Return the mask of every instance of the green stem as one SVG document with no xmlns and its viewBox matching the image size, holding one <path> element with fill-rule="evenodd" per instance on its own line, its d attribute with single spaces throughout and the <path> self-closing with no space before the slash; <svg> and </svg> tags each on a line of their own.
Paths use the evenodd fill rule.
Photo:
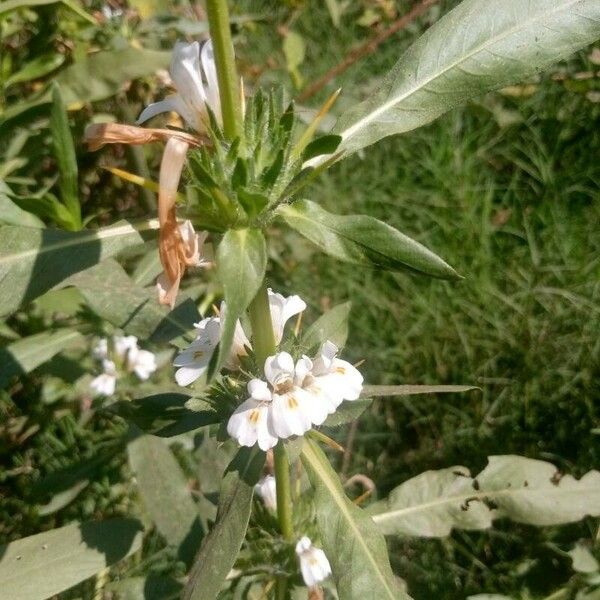
<svg viewBox="0 0 600 600">
<path fill-rule="evenodd" d="M 238 77 L 235 65 L 234 51 L 231 36 L 227 0 L 206 0 L 206 6 L 208 17 L 209 29 L 213 45 L 219 88 L 224 133 L 228 139 L 233 140 L 240 135 L 242 122 L 241 105 Z"/>
<path fill-rule="evenodd" d="M 278 518 L 282 534 L 287 541 L 292 541 L 294 537 L 292 513 L 291 492 L 288 453 L 283 441 L 280 441 L 274 449 L 274 461 Z"/>
</svg>

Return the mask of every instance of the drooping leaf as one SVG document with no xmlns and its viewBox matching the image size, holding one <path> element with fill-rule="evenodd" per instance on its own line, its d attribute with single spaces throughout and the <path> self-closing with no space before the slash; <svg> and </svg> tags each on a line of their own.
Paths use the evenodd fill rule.
<svg viewBox="0 0 600 600">
<path fill-rule="evenodd" d="M 361 396 L 371 398 L 393 396 L 403 396 L 427 394 L 446 393 L 460 393 L 480 389 L 475 386 L 451 385 L 364 385 Z"/>
<path fill-rule="evenodd" d="M 228 467 L 221 485 L 217 519 L 210 533 L 205 537 L 190 574 L 188 583 L 182 595 L 183 600 L 215 600 L 225 578 L 233 566 L 245 536 L 251 510 L 254 487 L 260 476 L 265 460 L 265 454 L 255 448 L 242 448 Z"/>
<path fill-rule="evenodd" d="M 591 471 L 578 480 L 569 475 L 561 476 L 552 463 L 516 456 L 490 456 L 488 465 L 476 478 L 472 478 L 466 468 L 458 467 L 426 472 L 402 484 L 393 490 L 388 499 L 375 505 L 373 519 L 385 534 L 391 534 L 430 537 L 441 537 L 449 535 L 453 528 L 466 529 L 484 529 L 490 527 L 494 519 L 506 517 L 517 522 L 540 526 L 555 525 L 577 521 L 586 516 L 600 516 L 600 471 Z"/>
<path fill-rule="evenodd" d="M 69 232 L 58 230 L 11 226 L 0 227 L 0 279 L 3 291 L 0 297 L 0 316 L 5 316 L 63 281 L 68 277 L 90 267 L 130 246 L 143 243 L 145 238 L 158 228 L 158 222 L 154 220 L 139 223 L 135 225 L 122 221 L 112 226 L 94 231 Z"/>
<path fill-rule="evenodd" d="M 226 361 L 232 344 L 236 321 L 242 314 L 256 294 L 264 278 L 267 259 L 266 245 L 264 237 L 261 231 L 254 229 L 227 230 L 219 246 L 216 255 L 216 261 L 219 278 L 223 285 L 226 304 L 226 312 L 222 329 L 219 350 L 217 369 Z"/>
<path fill-rule="evenodd" d="M 219 422 L 219 415 L 207 404 L 204 410 L 197 406 L 201 401 L 196 401 L 196 410 L 190 409 L 186 405 L 191 399 L 190 395 L 178 393 L 163 393 L 127 401 L 120 401 L 112 404 L 107 408 L 133 423 L 143 431 L 150 434 L 161 437 L 170 437 L 198 429 L 201 427 Z"/>
<path fill-rule="evenodd" d="M 334 130 L 342 136 L 340 148 L 348 153 L 365 147 L 387 136 L 404 132 L 420 127 L 471 98 L 527 78 L 600 38 L 600 5 L 593 0 L 503 0 L 497 3 L 486 0 L 465 0 L 457 7 L 448 13 L 418 39 L 403 55 L 375 93 L 366 100 L 342 114 Z"/>
<path fill-rule="evenodd" d="M 143 288 L 135 284 L 126 272 L 116 261 L 109 259 L 66 280 L 64 285 L 73 285 L 77 287 L 95 313 L 129 333 L 141 338 L 165 342 L 193 330 L 193 324 L 201 319 L 195 303 L 184 294 L 180 294 L 175 308 L 171 311 L 158 303 L 156 290 Z"/>
<path fill-rule="evenodd" d="M 20 339 L 0 349 L 0 387 L 4 387 L 9 382 L 13 376 L 22 375 L 28 373 L 60 352 L 83 341 L 83 337 L 75 328 L 65 328 L 55 331 L 47 331 Z"/>
<path fill-rule="evenodd" d="M 385 541 L 368 514 L 350 501 L 345 494 L 340 481 L 324 454 L 315 442 L 305 438 L 301 458 L 315 493 L 314 499 L 317 522 L 325 552 L 331 564 L 337 590 L 340 600 L 353 600 L 357 598 L 371 598 L 395 600 L 407 600 L 411 597 L 405 592 L 395 579 L 389 563 Z"/>
<path fill-rule="evenodd" d="M 329 340 L 335 344 L 338 348 L 344 348 L 348 334 L 348 320 L 351 308 L 351 303 L 347 302 L 338 305 L 329 310 L 316 320 L 304 333 L 301 339 L 302 345 L 308 349 L 313 348 Z"/>
<path fill-rule="evenodd" d="M 137 551 L 141 546 L 142 536 L 140 523 L 132 519 L 111 519 L 100 522 L 75 523 L 18 540 L 0 547 L 0 579 L 3 597 L 19 600 L 38 600 L 51 597 L 83 581 Z"/>
<path fill-rule="evenodd" d="M 186 477 L 167 444 L 159 438 L 147 435 L 143 435 L 132 440 L 128 446 L 129 461 L 143 504 L 152 521 L 167 543 L 177 549 L 179 558 L 189 566 L 200 543 L 203 533 L 196 505 L 191 495 L 191 491 Z"/>
<path fill-rule="evenodd" d="M 396 271 L 406 269 L 444 279 L 455 279 L 459 277 L 452 267 L 424 246 L 401 233 L 392 227 L 372 217 L 364 215 L 341 216 L 330 213 L 315 203 L 307 200 L 302 200 L 289 205 L 283 205 L 278 208 L 278 213 L 288 225 L 310 240 L 324 252 L 346 262 Z"/>
<path fill-rule="evenodd" d="M 73 140 L 69 126 L 67 113 L 62 98 L 59 87 L 55 85 L 52 90 L 52 106 L 50 122 L 50 126 L 55 156 L 57 160 L 59 172 L 59 184 L 61 195 L 61 199 L 71 215 L 74 230 L 81 230 L 81 210 L 79 201 L 77 160 Z"/>
</svg>

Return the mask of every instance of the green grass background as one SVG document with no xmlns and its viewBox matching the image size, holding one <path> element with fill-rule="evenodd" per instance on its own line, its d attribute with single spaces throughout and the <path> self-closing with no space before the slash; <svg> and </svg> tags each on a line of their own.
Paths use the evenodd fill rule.
<svg viewBox="0 0 600 600">
<path fill-rule="evenodd" d="M 378 400 L 358 424 L 348 473 L 363 473 L 374 480 L 380 497 L 408 478 L 429 469 L 465 465 L 478 472 L 491 454 L 518 454 L 550 461 L 578 476 L 600 463 L 600 197 L 600 106 L 585 97 L 597 82 L 557 81 L 548 75 L 535 82 L 535 93 L 522 99 L 495 94 L 452 112 L 427 127 L 383 142 L 339 163 L 308 190 L 305 196 L 340 214 L 367 213 L 384 220 L 437 252 L 465 277 L 455 284 L 406 275 L 360 270 L 318 254 L 308 243 L 292 234 L 276 235 L 273 249 L 281 254 L 271 273 L 273 288 L 302 295 L 310 305 L 308 320 L 334 304 L 350 299 L 353 304 L 346 358 L 365 361 L 362 368 L 368 383 L 445 383 L 478 385 L 482 391 L 467 394 Z M 132 512 L 135 502 L 118 442 L 123 424 L 100 417 L 84 423 L 76 405 L 69 404 L 60 414 L 39 400 L 44 381 L 43 371 L 0 405 L 4 418 L 24 419 L 37 430 L 16 445 L 7 426 L 2 430 L 3 470 L 0 479 L 0 539 L 13 539 L 79 518 L 96 518 Z M 393 566 L 417 600 L 458 600 L 480 592 L 506 593 L 516 598 L 546 598 L 563 586 L 569 599 L 579 582 L 564 554 L 577 540 L 597 537 L 597 523 L 591 520 L 573 526 L 540 530 L 501 522 L 489 533 L 455 533 L 446 540 L 395 540 L 390 547 Z M 321 1 L 295 4 L 236 2 L 236 13 L 268 11 L 269 19 L 238 29 L 236 43 L 242 69 L 253 86 L 252 74 L 271 62 L 273 68 L 263 72 L 258 82 L 284 81 L 293 93 L 281 49 L 280 24 L 300 34 L 306 42 L 306 57 L 299 70 L 306 83 L 340 61 L 350 48 L 371 34 L 356 21 L 373 2 L 351 2 L 338 30 L 334 28 Z M 107 450 L 111 458 L 97 466 L 92 483 L 70 505 L 50 517 L 40 517 L 33 504 L 32 480 Z M 380 46 L 376 54 L 356 64 L 308 105 L 314 107 L 341 84 L 340 109 L 365 96 L 437 10 L 431 15 Z M 88 212 L 96 204 L 113 209 L 116 189 L 97 179 L 86 192 Z M 571 75 L 594 68 L 585 51 L 562 68 Z M 134 191 L 129 202 L 119 201 L 119 213 L 126 216 L 144 212 Z M 81 151 L 83 168 L 96 168 Z M 444 2 L 439 11 L 449 10 L 452 3 Z M 346 430 L 337 435 L 346 442 Z"/>
</svg>

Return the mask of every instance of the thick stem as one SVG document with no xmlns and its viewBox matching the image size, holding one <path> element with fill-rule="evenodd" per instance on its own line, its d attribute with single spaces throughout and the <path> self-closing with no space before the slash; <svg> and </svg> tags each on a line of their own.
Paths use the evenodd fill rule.
<svg viewBox="0 0 600 600">
<path fill-rule="evenodd" d="M 262 368 L 267 357 L 276 354 L 276 346 L 269 304 L 267 287 L 265 281 L 261 287 L 249 307 L 249 313 L 252 329 L 252 338 L 254 351 L 258 366 Z"/>
<path fill-rule="evenodd" d="M 231 141 L 240 135 L 242 122 L 241 105 L 238 78 L 235 65 L 234 51 L 231 36 L 227 0 L 206 0 L 206 6 L 208 17 L 209 29 L 213 45 L 219 88 L 224 133 Z"/>
<path fill-rule="evenodd" d="M 278 518 L 282 534 L 286 540 L 292 541 L 294 537 L 292 513 L 291 492 L 289 465 L 287 449 L 282 441 L 280 441 L 274 449 L 274 462 L 276 486 L 277 508 Z"/>
</svg>

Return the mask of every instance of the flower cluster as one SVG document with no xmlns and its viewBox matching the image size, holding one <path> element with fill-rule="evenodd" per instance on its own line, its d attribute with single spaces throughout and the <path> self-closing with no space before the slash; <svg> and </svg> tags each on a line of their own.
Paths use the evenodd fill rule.
<svg viewBox="0 0 600 600">
<path fill-rule="evenodd" d="M 296 553 L 299 559 L 301 572 L 305 585 L 310 588 L 315 586 L 327 578 L 331 573 L 331 566 L 323 550 L 314 546 L 308 537 L 303 536 L 296 545 Z"/>
<path fill-rule="evenodd" d="M 100 339 L 94 347 L 92 352 L 94 357 L 101 361 L 103 372 L 91 381 L 90 388 L 95 395 L 102 396 L 110 396 L 115 393 L 116 383 L 120 369 L 129 373 L 133 373 L 141 380 L 147 380 L 157 367 L 155 355 L 149 351 L 139 348 L 137 338 L 133 336 L 117 336 L 113 336 L 111 347 L 109 349 L 109 341 L 105 338 Z"/>
<path fill-rule="evenodd" d="M 301 436 L 315 425 L 321 425 L 329 414 L 333 413 L 344 400 L 357 400 L 362 390 L 363 378 L 357 369 L 349 363 L 336 357 L 338 349 L 332 342 L 328 341 L 323 344 L 317 357 L 313 360 L 304 355 L 295 364 L 290 354 L 281 352 L 266 359 L 264 369 L 266 381 L 256 378 L 249 381 L 247 389 L 250 397 L 241 404 L 230 417 L 227 427 L 228 434 L 244 446 L 252 446 L 256 444 L 265 451 L 275 446 L 279 439 L 286 439 L 293 435 Z"/>
<path fill-rule="evenodd" d="M 222 322 L 226 309 L 226 305 L 223 301 L 220 310 L 220 316 L 206 318 L 195 324 L 197 330 L 196 337 L 190 346 L 178 354 L 173 363 L 178 369 L 175 375 L 177 383 L 181 386 L 186 386 L 191 384 L 206 372 L 212 356 L 220 340 Z M 305 302 L 298 296 L 286 297 L 269 289 L 268 296 L 275 340 L 277 344 L 281 341 L 286 323 L 289 319 L 303 311 L 306 307 Z M 236 324 L 233 342 L 228 359 L 225 364 L 226 368 L 235 369 L 239 364 L 239 358 L 247 353 L 246 348 L 252 347 L 239 320 Z"/>
</svg>

